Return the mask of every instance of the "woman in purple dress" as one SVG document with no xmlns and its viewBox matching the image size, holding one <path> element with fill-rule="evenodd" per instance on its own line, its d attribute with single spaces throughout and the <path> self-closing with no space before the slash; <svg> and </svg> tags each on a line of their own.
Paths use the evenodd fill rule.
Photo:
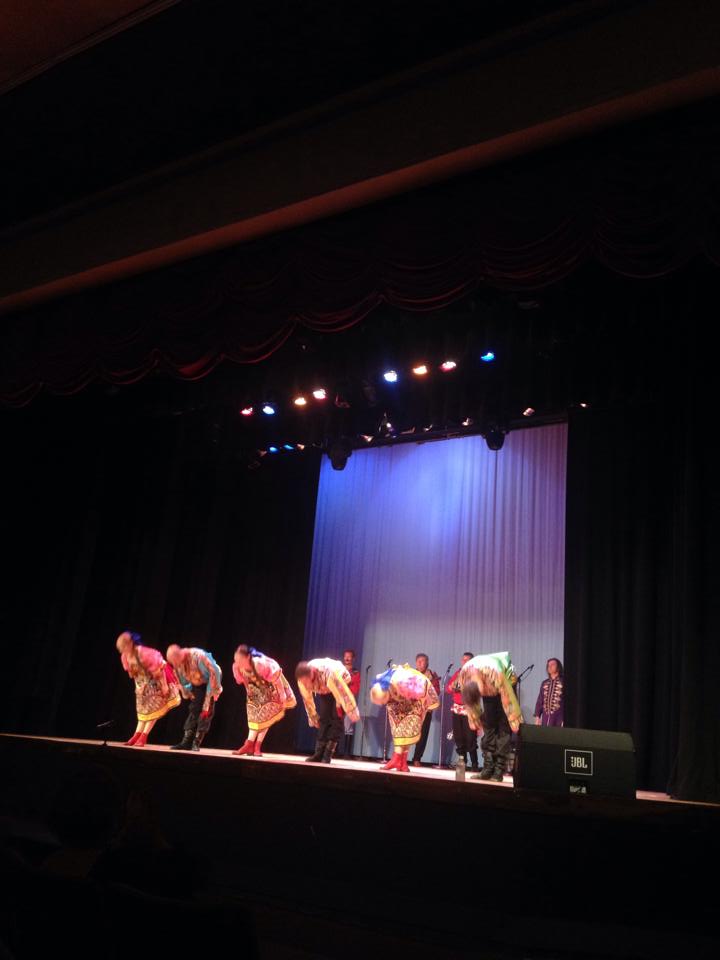
<svg viewBox="0 0 720 960">
<path fill-rule="evenodd" d="M 563 727 L 564 723 L 564 674 L 562 662 L 556 658 L 552 658 L 547 661 L 546 666 L 548 677 L 541 685 L 534 713 L 535 725 Z"/>
</svg>

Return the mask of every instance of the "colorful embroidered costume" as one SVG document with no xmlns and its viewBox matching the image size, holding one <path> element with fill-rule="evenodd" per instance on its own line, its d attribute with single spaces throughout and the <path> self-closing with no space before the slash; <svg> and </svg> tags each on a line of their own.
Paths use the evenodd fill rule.
<svg viewBox="0 0 720 960">
<path fill-rule="evenodd" d="M 233 667 L 233 674 L 237 683 L 245 686 L 247 694 L 248 729 L 258 731 L 265 730 L 282 719 L 286 710 L 296 707 L 296 698 L 278 663 L 271 658 L 255 650 L 251 650 L 251 669 L 242 669 L 234 662 Z"/>
<path fill-rule="evenodd" d="M 424 720 L 427 714 L 439 707 L 439 699 L 435 684 L 432 678 L 405 664 L 401 666 L 393 665 L 387 672 L 376 677 L 376 683 L 387 690 L 389 697 L 387 704 L 389 725 L 395 746 L 406 748 L 420 740 Z"/>
<path fill-rule="evenodd" d="M 460 670 L 460 683 L 471 729 L 483 729 L 481 747 L 483 754 L 483 769 L 479 775 L 480 779 L 502 781 L 511 747 L 511 731 L 517 732 L 523 720 L 521 711 L 512 684 L 514 672 L 508 652 L 476 656 L 468 661 Z M 478 692 L 482 700 L 471 697 Z"/>
<path fill-rule="evenodd" d="M 357 715 L 357 705 L 354 697 L 350 689 L 351 677 L 348 671 L 340 661 L 327 658 L 308 660 L 308 666 L 314 670 L 314 676 L 311 680 L 310 676 L 298 679 L 298 685 L 306 710 L 310 726 L 318 726 L 319 718 L 314 699 L 315 694 L 322 696 L 331 694 L 337 707 L 341 708 L 344 713 L 351 715 Z"/>
<path fill-rule="evenodd" d="M 199 750 L 203 740 L 209 730 L 214 713 L 215 703 L 222 693 L 222 671 L 210 653 L 199 648 L 179 648 L 175 646 L 168 649 L 168 656 L 175 668 L 183 697 L 190 701 L 184 728 L 183 740 L 170 748 Z"/>
<path fill-rule="evenodd" d="M 535 708 L 534 716 L 540 720 L 542 726 L 555 726 L 560 727 L 564 726 L 564 706 L 563 697 L 564 679 L 562 675 L 557 677 L 545 679 L 541 685 Z"/>
<path fill-rule="evenodd" d="M 326 658 L 312 660 L 299 664 L 296 673 L 298 685 L 307 713 L 309 725 L 317 728 L 316 751 L 307 759 L 312 762 L 330 763 L 334 754 L 343 730 L 341 718 L 338 714 L 338 707 L 355 723 L 360 718 L 355 699 L 350 689 L 351 675 L 341 661 Z"/>
<path fill-rule="evenodd" d="M 181 699 L 178 682 L 172 667 L 165 661 L 160 652 L 152 648 L 136 644 L 127 652 L 123 652 L 121 656 L 122 666 L 134 681 L 135 687 L 137 717 L 139 722 L 155 721 L 179 705 Z"/>
</svg>

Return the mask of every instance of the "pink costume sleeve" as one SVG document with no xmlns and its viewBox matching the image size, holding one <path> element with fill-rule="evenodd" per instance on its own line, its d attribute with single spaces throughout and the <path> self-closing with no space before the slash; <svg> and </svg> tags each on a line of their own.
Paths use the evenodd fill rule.
<svg viewBox="0 0 720 960">
<path fill-rule="evenodd" d="M 124 651 L 121 655 L 121 661 L 123 669 L 130 674 L 130 666 L 127 655 Z"/>
<path fill-rule="evenodd" d="M 158 674 L 163 670 L 164 664 L 164 659 L 159 651 L 149 647 L 141 646 L 136 647 L 138 659 L 145 670 L 154 675 Z"/>
<path fill-rule="evenodd" d="M 233 662 L 232 670 L 235 681 L 239 684 L 245 684 L 245 679 L 242 673 L 235 662 Z"/>
<path fill-rule="evenodd" d="M 279 664 L 271 658 L 264 655 L 257 657 L 253 657 L 253 661 L 254 667 L 259 677 L 269 683 L 274 683 L 280 678 L 281 670 Z"/>
</svg>

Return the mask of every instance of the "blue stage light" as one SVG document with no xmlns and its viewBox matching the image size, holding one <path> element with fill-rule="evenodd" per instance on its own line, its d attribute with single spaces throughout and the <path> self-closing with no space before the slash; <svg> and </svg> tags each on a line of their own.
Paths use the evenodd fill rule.
<svg viewBox="0 0 720 960">
<path fill-rule="evenodd" d="M 268 452 L 271 453 L 275 453 L 279 452 L 279 448 L 275 446 L 272 446 L 268 447 Z"/>
<path fill-rule="evenodd" d="M 480 359 L 485 362 L 492 362 L 495 358 L 495 354 L 491 351 L 487 351 L 485 354 L 481 355 Z"/>
<path fill-rule="evenodd" d="M 274 415 L 276 411 L 273 405 L 267 403 L 262 406 L 262 412 L 267 415 Z"/>
<path fill-rule="evenodd" d="M 397 372 L 393 369 L 386 371 L 383 375 L 384 380 L 389 383 L 394 383 L 398 381 L 398 376 Z"/>
<path fill-rule="evenodd" d="M 285 450 L 291 451 L 295 449 L 294 445 L 285 443 L 287 444 L 283 444 Z"/>
</svg>

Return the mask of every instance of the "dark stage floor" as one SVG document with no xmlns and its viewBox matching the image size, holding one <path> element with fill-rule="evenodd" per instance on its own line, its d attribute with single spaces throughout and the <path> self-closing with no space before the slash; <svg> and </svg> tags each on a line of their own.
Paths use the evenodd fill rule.
<svg viewBox="0 0 720 960">
<path fill-rule="evenodd" d="M 114 743 L 0 735 L 4 785 L 1 806 L 7 842 L 34 863 L 50 854 L 49 867 L 66 869 L 74 854 L 56 838 L 68 820 L 91 819 L 98 807 L 117 808 L 124 861 L 117 853 L 119 836 L 99 858 L 106 878 L 131 885 L 146 868 L 128 871 L 127 849 L 177 854 L 180 867 L 175 873 L 140 879 L 152 894 L 196 903 L 197 898 L 228 898 L 252 916 L 262 957 L 383 957 L 408 949 L 413 956 L 596 957 L 716 956 L 716 887 L 706 879 L 720 856 L 720 806 L 676 802 L 660 794 L 639 793 L 636 800 L 559 796 L 515 790 L 509 778 L 502 785 L 476 781 L 455 782 L 453 771 L 421 767 L 408 774 L 382 773 L 376 763 L 338 760 L 329 765 L 306 764 L 303 757 L 268 754 L 262 758 L 238 758 L 221 749 L 182 754 L 161 746 L 130 748 Z"/>
</svg>

